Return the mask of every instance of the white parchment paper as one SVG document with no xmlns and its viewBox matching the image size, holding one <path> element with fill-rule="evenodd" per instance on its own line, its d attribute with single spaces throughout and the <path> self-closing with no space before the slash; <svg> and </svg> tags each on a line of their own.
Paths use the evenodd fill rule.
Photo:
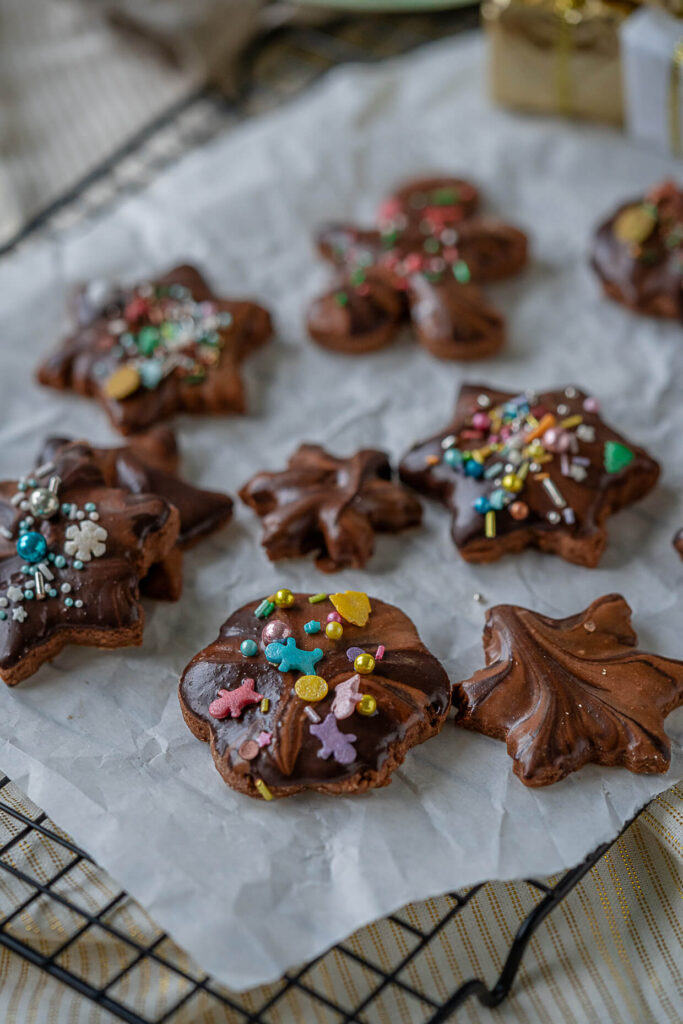
<svg viewBox="0 0 683 1024">
<path fill-rule="evenodd" d="M 611 520 L 611 543 L 599 569 L 589 571 L 531 551 L 487 567 L 467 566 L 450 545 L 446 510 L 430 505 L 421 531 L 380 540 L 369 571 L 322 578 L 306 560 L 271 567 L 259 546 L 259 522 L 243 507 L 227 530 L 187 556 L 184 598 L 176 605 L 148 604 L 144 647 L 110 653 L 72 648 L 13 691 L 0 686 L 0 766 L 106 867 L 216 977 L 238 989 L 264 982 L 405 902 L 485 879 L 544 874 L 573 864 L 618 829 L 650 797 L 683 777 L 683 714 L 668 718 L 674 751 L 668 776 L 639 777 L 622 770 L 588 767 L 548 790 L 529 791 L 512 775 L 504 744 L 446 726 L 440 736 L 412 752 L 388 789 L 359 798 L 301 797 L 265 804 L 232 793 L 216 773 L 207 747 L 193 738 L 181 719 L 176 693 L 177 675 L 234 608 L 283 584 L 298 589 L 361 588 L 396 603 L 413 617 L 425 641 L 457 680 L 481 665 L 482 607 L 471 600 L 477 590 L 491 602 L 519 602 L 553 615 L 574 613 L 599 594 L 621 590 L 632 605 L 643 647 L 683 658 L 683 566 L 670 544 L 683 519 L 680 483 L 683 471 L 682 340 L 680 326 L 635 318 L 602 298 L 585 262 L 590 226 L 617 201 L 676 171 L 673 161 L 640 149 L 612 130 L 559 121 L 525 119 L 493 110 L 483 98 L 480 41 L 443 42 L 389 66 L 339 70 L 315 93 L 185 159 L 144 194 L 128 200 L 95 224 L 27 247 L 0 267 L 2 346 L 0 457 L 5 476 L 26 470 L 44 434 L 55 430 L 107 441 L 105 417 L 90 401 L 38 389 L 31 381 L 32 366 L 65 326 L 63 300 L 67 285 L 95 273 L 136 279 L 186 259 L 197 261 L 225 294 L 251 293 L 273 307 L 279 339 L 248 364 L 251 415 L 181 422 L 187 474 L 197 482 L 234 491 L 258 468 L 280 468 L 299 440 L 320 441 L 342 455 L 363 444 L 387 448 L 394 457 L 448 420 L 459 381 L 480 379 L 513 390 L 577 383 L 600 395 L 607 419 L 662 460 L 664 476 L 655 494 Z M 331 355 L 306 342 L 302 321 L 305 303 L 327 279 L 309 240 L 315 224 L 333 216 L 363 221 L 397 180 L 429 170 L 459 171 L 481 183 L 490 208 L 529 227 L 534 240 L 533 265 L 524 276 L 490 291 L 508 315 L 510 342 L 504 355 L 483 365 L 451 365 L 432 359 L 407 337 L 392 349 L 354 360 Z"/>
</svg>

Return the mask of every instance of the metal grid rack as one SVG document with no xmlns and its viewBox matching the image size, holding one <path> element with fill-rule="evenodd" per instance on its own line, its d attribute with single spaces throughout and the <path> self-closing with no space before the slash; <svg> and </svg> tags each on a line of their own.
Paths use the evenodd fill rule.
<svg viewBox="0 0 683 1024">
<path fill-rule="evenodd" d="M 464 908 L 482 886 L 450 894 L 442 901 L 443 913 L 425 930 L 398 913 L 390 917 L 392 924 L 407 933 L 409 952 L 397 956 L 389 972 L 361 956 L 345 941 L 299 969 L 286 973 L 279 986 L 261 988 L 261 1004 L 248 1006 L 242 997 L 221 987 L 189 961 L 165 933 L 156 927 L 143 910 L 42 812 L 19 795 L 6 775 L 0 781 L 0 943 L 127 1024 L 170 1024 L 196 1020 L 201 1014 L 219 1014 L 213 1019 L 242 1024 L 271 1024 L 275 1010 L 297 992 L 297 1020 L 364 1024 L 373 1005 L 384 999 L 390 990 L 410 1000 L 410 1019 L 426 1024 L 444 1022 L 473 994 L 490 1008 L 502 1002 L 511 989 L 529 941 L 544 920 L 613 844 L 602 844 L 579 865 L 562 874 L 553 884 L 535 880 L 526 881 L 538 894 L 537 901 L 520 924 L 498 976 L 491 988 L 482 978 L 473 978 L 456 987 L 448 998 L 438 1002 L 403 979 L 408 966 L 417 959 Z M 335 953 L 356 962 L 368 977 L 367 991 L 354 1006 L 347 1000 L 331 998 L 310 983 L 311 972 Z M 95 977 L 93 950 L 106 944 L 106 967 L 101 977 Z M 146 1011 L 149 991 L 165 993 L 163 1004 Z"/>
<path fill-rule="evenodd" d="M 273 1024 L 279 1008 L 289 1003 L 287 1020 L 313 1020 L 331 1024 L 365 1024 L 390 996 L 410 1001 L 410 1020 L 428 1024 L 446 1021 L 467 998 L 475 994 L 486 1006 L 497 1006 L 509 993 L 529 941 L 544 920 L 613 844 L 605 844 L 552 884 L 528 880 L 537 900 L 521 923 L 492 987 L 479 977 L 466 980 L 440 1002 L 409 984 L 406 970 L 451 925 L 481 886 L 439 900 L 440 913 L 423 928 L 400 912 L 388 920 L 403 937 L 389 971 L 359 955 L 348 940 L 296 971 L 288 972 L 279 984 L 259 989 L 260 1000 L 227 991 L 200 970 L 121 888 L 6 778 L 0 778 L 0 943 L 120 1020 L 136 1024 L 183 1024 L 200 1019 L 232 1024 Z M 37 234 L 52 235 L 103 212 L 125 194 L 142 189 L 153 177 L 194 147 L 297 95 L 333 66 L 348 61 L 372 61 L 395 56 L 421 44 L 477 25 L 478 12 L 467 10 L 425 15 L 337 19 L 322 26 L 291 26 L 277 29 L 250 47 L 243 57 L 237 96 L 228 97 L 209 86 L 191 94 L 162 115 L 30 221 L 0 251 L 2 257 Z M 332 956 L 342 956 L 364 971 L 364 992 L 354 1003 L 327 995 L 313 982 L 316 970 Z M 379 1011 L 383 1019 L 396 1019 L 384 1009 Z"/>
</svg>

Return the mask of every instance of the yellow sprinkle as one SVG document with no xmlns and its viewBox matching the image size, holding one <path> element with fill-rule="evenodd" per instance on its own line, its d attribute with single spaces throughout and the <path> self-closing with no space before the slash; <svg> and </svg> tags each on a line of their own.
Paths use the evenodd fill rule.
<svg viewBox="0 0 683 1024">
<path fill-rule="evenodd" d="M 368 716 L 372 715 L 376 712 L 377 704 L 376 699 L 370 694 L 363 694 L 355 709 L 361 714 Z"/>
<path fill-rule="evenodd" d="M 526 418 L 528 424 L 533 428 L 537 427 L 539 422 L 530 412 Z"/>
<path fill-rule="evenodd" d="M 259 778 L 255 780 L 255 785 L 262 798 L 267 801 L 273 800 L 273 795 L 263 780 Z"/>
<path fill-rule="evenodd" d="M 296 693 L 299 698 L 307 702 L 316 702 L 323 699 L 328 694 L 328 685 L 325 679 L 316 675 L 303 675 L 297 680 L 294 687 Z"/>
<path fill-rule="evenodd" d="M 361 674 L 368 674 L 373 672 L 376 664 L 374 656 L 368 653 L 363 653 L 356 656 L 354 660 L 354 667 L 355 671 Z"/>
<path fill-rule="evenodd" d="M 348 591 L 329 595 L 331 602 L 338 613 L 347 621 L 360 627 L 365 626 L 371 613 L 370 601 L 366 592 L 352 591 Z"/>
<path fill-rule="evenodd" d="M 325 632 L 328 638 L 332 640 L 339 640 L 343 635 L 344 630 L 341 622 L 334 620 L 327 623 L 325 628 Z"/>
<path fill-rule="evenodd" d="M 104 382 L 103 389 L 107 396 L 115 400 L 122 400 L 137 391 L 141 383 L 139 372 L 134 366 L 128 365 L 123 365 L 113 372 Z"/>
<path fill-rule="evenodd" d="M 260 705 L 260 709 L 263 714 L 269 711 L 270 702 L 268 698 L 264 697 L 261 701 Z"/>
<path fill-rule="evenodd" d="M 547 454 L 540 456 L 536 456 L 534 461 L 539 464 L 544 464 L 553 461 L 553 456 L 549 454 Z"/>
<path fill-rule="evenodd" d="M 293 604 L 295 599 L 293 593 L 288 588 L 280 588 L 275 594 L 272 599 L 276 606 L 281 607 L 289 607 Z"/>
<path fill-rule="evenodd" d="M 577 414 L 566 418 L 560 422 L 560 427 L 564 429 L 570 429 L 577 426 L 583 422 L 583 417 Z"/>
<path fill-rule="evenodd" d="M 485 519 L 485 534 L 487 538 L 494 538 L 496 535 L 496 517 L 494 509 L 486 512 Z"/>
<path fill-rule="evenodd" d="M 308 599 L 309 603 L 314 604 L 319 603 L 323 601 L 327 598 L 327 594 L 321 593 L 317 593 L 319 594 L 311 595 Z"/>
</svg>

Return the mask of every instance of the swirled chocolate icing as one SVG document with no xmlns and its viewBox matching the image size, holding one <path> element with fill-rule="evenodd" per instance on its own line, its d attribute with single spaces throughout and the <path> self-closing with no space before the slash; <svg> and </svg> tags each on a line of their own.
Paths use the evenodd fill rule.
<svg viewBox="0 0 683 1024">
<path fill-rule="evenodd" d="M 665 182 L 653 188 L 643 197 L 623 204 L 597 228 L 592 247 L 591 262 L 608 296 L 638 313 L 683 321 L 683 191 L 674 182 Z"/>
<path fill-rule="evenodd" d="M 581 613 L 558 620 L 518 607 L 503 604 L 489 609 L 484 632 L 484 645 L 487 667 L 454 687 L 453 701 L 459 712 L 457 724 L 506 742 L 515 773 L 526 786 L 542 786 L 556 782 L 589 762 L 609 766 L 622 766 L 639 773 L 666 772 L 670 762 L 670 741 L 663 728 L 666 715 L 683 703 L 683 662 L 637 650 L 637 636 L 630 623 L 631 610 L 622 596 L 613 594 L 599 598 Z"/>
<path fill-rule="evenodd" d="M 488 303 L 477 285 L 511 276 L 519 272 L 527 260 L 527 238 L 521 231 L 497 219 L 475 216 L 479 196 L 473 185 L 456 178 L 430 178 L 409 183 L 381 205 L 374 230 L 341 224 L 326 225 L 317 236 L 318 252 L 338 269 L 333 288 L 313 302 L 308 315 L 308 332 L 323 347 L 347 353 L 361 353 L 380 348 L 393 341 L 402 322 L 411 321 L 418 342 L 439 358 L 466 359 L 493 355 L 504 342 L 504 321 Z"/>
<path fill-rule="evenodd" d="M 396 532 L 421 524 L 421 507 L 419 501 L 404 487 L 392 478 L 391 466 L 385 452 L 363 449 L 347 459 L 335 457 L 318 445 L 302 444 L 291 457 L 284 472 L 259 472 L 243 486 L 239 495 L 263 520 L 263 546 L 271 560 L 300 556 L 312 551 L 317 552 L 316 566 L 329 573 L 347 566 L 363 568 L 373 553 L 375 531 Z"/>
<path fill-rule="evenodd" d="M 220 299 L 214 295 L 199 272 L 192 266 L 179 266 L 156 281 L 125 289 L 119 287 L 95 296 L 91 288 L 82 290 L 75 299 L 77 327 L 38 368 L 37 379 L 45 385 L 96 397 L 105 408 L 113 425 L 124 434 L 139 432 L 179 412 L 200 413 L 245 412 L 245 396 L 239 368 L 242 360 L 271 337 L 272 329 L 268 312 L 253 302 Z"/>
<path fill-rule="evenodd" d="M 596 566 L 607 542 L 606 521 L 609 515 L 644 496 L 657 482 L 660 467 L 643 449 L 627 440 L 603 423 L 596 400 L 574 387 L 534 394 L 499 391 L 484 385 L 465 385 L 460 390 L 453 419 L 442 431 L 412 448 L 399 464 L 400 479 L 422 493 L 441 501 L 452 513 L 452 538 L 462 557 L 471 562 L 491 562 L 504 554 L 533 546 L 585 566 Z"/>
<path fill-rule="evenodd" d="M 143 614 L 139 599 L 139 583 L 153 564 L 162 561 L 175 544 L 179 528 L 179 513 L 162 497 L 149 494 L 133 495 L 119 488 L 108 487 L 90 447 L 84 443 L 72 443 L 55 452 L 49 478 L 57 484 L 58 509 L 49 518 L 37 514 L 29 504 L 35 491 L 45 487 L 46 479 L 1 482 L 0 488 L 0 675 L 10 686 L 32 674 L 43 662 L 52 658 L 68 643 L 114 648 L 142 642 Z M 36 550 L 42 557 L 25 557 Z"/>
<path fill-rule="evenodd" d="M 409 748 L 439 732 L 450 706 L 450 684 L 442 665 L 425 649 L 410 619 L 397 608 L 371 597 L 372 611 L 365 626 L 355 626 L 344 620 L 342 639 L 332 641 L 324 632 L 327 615 L 335 610 L 329 599 L 311 605 L 308 594 L 296 594 L 290 608 L 276 608 L 266 620 L 254 615 L 261 602 L 251 602 L 233 614 L 221 628 L 218 639 L 194 657 L 183 673 L 178 694 L 185 720 L 196 737 L 210 743 L 215 765 L 228 785 L 251 796 L 264 795 L 256 781 L 265 784 L 272 797 L 285 797 L 306 788 L 330 793 L 357 792 L 387 784 Z M 376 713 L 364 716 L 357 710 L 335 722 L 339 733 L 353 738 L 353 757 L 343 764 L 334 756 L 320 756 L 323 746 L 309 716 L 311 709 L 321 724 L 332 714 L 336 688 L 356 673 L 347 651 L 354 647 L 379 657 L 380 644 L 386 649 L 372 672 L 358 677 L 360 691 L 376 699 Z M 263 629 L 277 622 L 289 632 L 301 650 L 322 649 L 323 657 L 315 664 L 315 672 L 326 681 L 329 691 L 321 701 L 301 700 L 294 688 L 301 671 L 281 671 L 264 656 L 268 641 L 262 637 Z M 270 703 L 267 711 L 258 702 L 243 709 L 238 717 L 215 718 L 209 709 L 221 690 L 234 691 L 247 679 L 254 679 L 253 689 Z M 246 639 L 258 645 L 256 657 L 244 657 L 240 647 Z M 303 626 L 312 620 L 321 622 L 322 631 L 308 635 Z M 253 748 L 263 733 L 272 738 L 254 754 Z"/>
</svg>

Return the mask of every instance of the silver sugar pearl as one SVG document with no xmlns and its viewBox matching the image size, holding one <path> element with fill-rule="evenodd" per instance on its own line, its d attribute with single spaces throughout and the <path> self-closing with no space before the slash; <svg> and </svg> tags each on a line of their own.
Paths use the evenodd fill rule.
<svg viewBox="0 0 683 1024">
<path fill-rule="evenodd" d="M 547 519 L 552 525 L 559 523 L 561 518 L 559 512 L 552 510 L 547 513 Z"/>
<path fill-rule="evenodd" d="M 36 516 L 43 518 L 50 518 L 58 512 L 60 507 L 60 502 L 58 496 L 47 487 L 39 487 L 32 491 L 29 498 L 29 503 L 30 511 Z"/>
<path fill-rule="evenodd" d="M 572 386 L 566 387 L 564 393 L 567 398 L 571 399 L 575 398 L 577 394 L 576 389 Z"/>
<path fill-rule="evenodd" d="M 485 394 L 480 394 L 477 398 L 477 403 L 480 408 L 485 409 L 489 408 L 491 403 L 489 396 Z"/>
<path fill-rule="evenodd" d="M 557 406 L 557 413 L 562 416 L 566 416 L 569 411 L 568 406 L 562 403 Z"/>
</svg>

